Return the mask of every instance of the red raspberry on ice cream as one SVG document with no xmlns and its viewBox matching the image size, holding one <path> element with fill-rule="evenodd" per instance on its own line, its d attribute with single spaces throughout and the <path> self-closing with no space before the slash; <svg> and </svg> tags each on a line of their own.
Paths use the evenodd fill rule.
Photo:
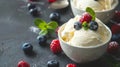
<svg viewBox="0 0 120 67">
<path fill-rule="evenodd" d="M 88 12 L 84 13 L 80 19 L 81 24 L 82 23 L 86 21 L 88 23 L 92 20 L 92 16 L 88 13 L 86 13 Z"/>
</svg>

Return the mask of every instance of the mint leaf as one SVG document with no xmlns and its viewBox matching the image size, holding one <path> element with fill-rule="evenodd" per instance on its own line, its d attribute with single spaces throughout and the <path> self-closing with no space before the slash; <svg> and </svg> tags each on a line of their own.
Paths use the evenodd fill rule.
<svg viewBox="0 0 120 67">
<path fill-rule="evenodd" d="M 34 23 L 38 28 L 42 30 L 47 29 L 47 23 L 43 20 L 39 18 L 36 18 L 34 22 Z"/>
<path fill-rule="evenodd" d="M 88 7 L 86 8 L 86 12 L 87 12 L 92 16 L 92 20 L 95 20 L 96 15 L 95 14 L 94 10 L 92 8 Z"/>
<path fill-rule="evenodd" d="M 118 63 L 114 66 L 116 67 L 120 67 L 120 63 Z"/>
<path fill-rule="evenodd" d="M 48 29 L 52 29 L 55 30 L 58 26 L 57 22 L 53 21 L 52 21 L 48 23 L 47 27 Z"/>
<path fill-rule="evenodd" d="M 46 35 L 46 34 L 54 32 L 54 31 L 58 26 L 57 22 L 53 21 L 52 21 L 48 23 L 47 23 L 43 20 L 39 18 L 36 18 L 34 22 L 34 23 L 41 31 L 40 30 L 39 35 Z"/>
<path fill-rule="evenodd" d="M 88 24 L 86 21 L 82 23 L 83 28 L 86 30 L 88 30 L 89 29 Z"/>
<path fill-rule="evenodd" d="M 39 35 L 46 35 L 48 32 L 48 30 L 46 29 L 42 30 L 39 32 Z"/>
</svg>

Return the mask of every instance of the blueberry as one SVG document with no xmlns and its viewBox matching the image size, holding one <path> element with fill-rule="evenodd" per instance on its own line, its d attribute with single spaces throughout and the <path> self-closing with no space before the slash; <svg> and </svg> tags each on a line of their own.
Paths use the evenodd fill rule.
<svg viewBox="0 0 120 67">
<path fill-rule="evenodd" d="M 22 46 L 22 48 L 25 53 L 29 53 L 33 51 L 33 46 L 29 43 L 24 43 Z"/>
<path fill-rule="evenodd" d="M 40 34 L 37 38 L 38 42 L 39 40 L 39 45 L 44 46 L 47 40 L 47 37 L 44 35 L 41 36 Z"/>
<path fill-rule="evenodd" d="M 120 32 L 118 35 L 119 39 L 120 37 Z"/>
<path fill-rule="evenodd" d="M 29 3 L 27 4 L 28 10 L 36 8 L 36 5 L 31 3 Z"/>
<path fill-rule="evenodd" d="M 116 41 L 120 39 L 120 34 L 113 34 L 111 39 L 112 41 Z"/>
<path fill-rule="evenodd" d="M 49 15 L 50 20 L 55 21 L 59 21 L 60 19 L 60 14 L 56 12 L 54 12 L 50 14 L 50 17 Z"/>
<path fill-rule="evenodd" d="M 98 23 L 95 21 L 91 21 L 90 24 L 90 29 L 96 31 L 98 28 Z"/>
<path fill-rule="evenodd" d="M 75 22 L 74 24 L 74 28 L 77 30 L 81 29 L 82 28 L 82 24 L 79 22 Z"/>
<path fill-rule="evenodd" d="M 50 67 L 59 67 L 59 62 L 55 60 L 51 60 L 47 62 L 47 66 Z"/>
<path fill-rule="evenodd" d="M 35 9 L 31 9 L 29 10 L 30 14 L 34 17 L 38 17 L 39 15 L 37 8 L 33 8 Z"/>
</svg>

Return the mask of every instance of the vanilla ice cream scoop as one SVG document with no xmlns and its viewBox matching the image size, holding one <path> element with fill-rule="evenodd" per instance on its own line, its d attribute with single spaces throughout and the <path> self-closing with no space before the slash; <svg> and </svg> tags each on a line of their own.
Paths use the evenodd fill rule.
<svg viewBox="0 0 120 67">
<path fill-rule="evenodd" d="M 113 0 L 73 0 L 73 2 L 77 9 L 81 9 L 85 10 L 87 8 L 85 7 L 90 7 L 94 10 L 96 11 L 100 11 L 110 9 L 112 4 L 113 4 Z"/>
<path fill-rule="evenodd" d="M 79 29 L 81 30 L 76 30 L 74 27 L 74 23 L 79 21 L 79 20 L 81 16 L 76 16 L 76 17 L 69 20 L 65 25 L 64 29 L 61 33 L 61 36 L 64 41 L 71 45 L 76 46 L 93 46 L 104 43 L 106 41 L 108 32 L 107 31 L 106 27 L 105 26 L 101 21 L 96 18 L 96 20 L 94 20 L 98 23 L 98 27 L 97 31 L 89 30 L 91 29 L 86 30 L 83 28 Z"/>
</svg>

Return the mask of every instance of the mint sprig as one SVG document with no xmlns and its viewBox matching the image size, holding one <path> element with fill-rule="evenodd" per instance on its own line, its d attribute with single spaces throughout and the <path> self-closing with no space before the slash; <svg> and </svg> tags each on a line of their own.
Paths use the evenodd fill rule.
<svg viewBox="0 0 120 67">
<path fill-rule="evenodd" d="M 86 9 L 86 13 L 87 12 L 92 16 L 92 20 L 95 20 L 96 15 L 93 9 L 89 7 L 87 7 Z"/>
<path fill-rule="evenodd" d="M 52 21 L 48 23 L 43 20 L 39 18 L 37 18 L 34 20 L 34 24 L 40 29 L 39 35 L 45 35 L 49 33 L 52 33 L 58 26 L 57 22 L 53 21 Z"/>
<path fill-rule="evenodd" d="M 88 24 L 86 21 L 82 23 L 82 28 L 83 26 L 84 30 L 88 30 L 89 29 Z"/>
<path fill-rule="evenodd" d="M 47 25 L 48 29 L 57 29 L 55 28 L 59 25 L 54 21 L 50 21 Z"/>
</svg>

